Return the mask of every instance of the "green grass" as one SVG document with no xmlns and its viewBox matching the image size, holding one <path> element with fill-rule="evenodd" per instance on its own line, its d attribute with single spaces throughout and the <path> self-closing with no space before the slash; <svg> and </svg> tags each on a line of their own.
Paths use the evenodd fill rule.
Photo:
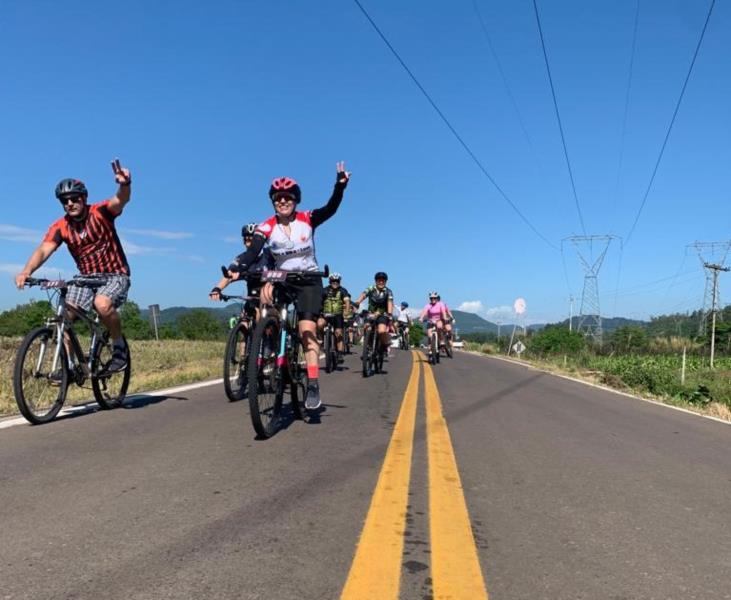
<svg viewBox="0 0 731 600">
<path fill-rule="evenodd" d="M 715 360 L 715 369 L 709 369 L 707 358 L 696 356 L 687 356 L 685 382 L 681 383 L 682 357 L 676 354 L 652 355 L 628 355 L 600 356 L 589 353 L 583 353 L 578 355 L 543 357 L 523 356 L 530 362 L 552 370 L 563 371 L 587 380 L 594 381 L 619 389 L 650 397 L 671 404 L 693 409 L 705 414 L 710 414 L 731 420 L 731 356 L 720 357 Z M 496 349 L 491 344 L 475 344 L 467 343 L 466 349 L 482 353 L 494 354 Z"/>
<path fill-rule="evenodd" d="M 221 341 L 164 340 L 159 342 L 153 341 L 131 341 L 132 373 L 128 394 L 157 389 L 222 377 L 223 356 L 225 343 Z M 0 337 L 0 415 L 14 414 L 18 412 L 13 393 L 12 378 L 16 352 L 21 342 L 21 338 L 8 338 Z M 72 404 L 93 400 L 93 394 L 88 383 L 83 389 L 73 385 L 69 389 L 66 404 Z"/>
</svg>

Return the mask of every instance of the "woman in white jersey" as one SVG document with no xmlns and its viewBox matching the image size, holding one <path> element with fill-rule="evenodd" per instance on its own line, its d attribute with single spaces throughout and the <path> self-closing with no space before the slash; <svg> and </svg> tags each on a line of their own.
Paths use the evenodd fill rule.
<svg viewBox="0 0 731 600">
<path fill-rule="evenodd" d="M 266 242 L 275 258 L 275 269 L 289 271 L 311 271 L 316 272 L 320 270 L 315 256 L 314 233 L 316 228 L 335 214 L 341 202 L 351 174 L 345 171 L 344 161 L 337 164 L 337 175 L 333 193 L 325 206 L 309 211 L 299 211 L 295 208 L 301 199 L 301 191 L 295 179 L 284 177 L 274 179 L 269 191 L 269 196 L 273 204 L 275 215 L 258 225 L 251 245 L 246 252 L 238 256 L 229 267 L 232 277 L 237 278 L 239 272 L 244 272 L 255 259 Z M 319 389 L 319 346 L 316 335 L 317 320 L 322 308 L 323 287 L 320 277 L 314 277 L 290 286 L 295 292 L 295 305 L 298 313 L 300 334 L 305 346 L 309 382 L 305 400 L 305 407 L 310 410 L 318 409 L 321 403 Z M 272 304 L 272 283 L 266 283 L 261 290 L 261 304 Z"/>
</svg>

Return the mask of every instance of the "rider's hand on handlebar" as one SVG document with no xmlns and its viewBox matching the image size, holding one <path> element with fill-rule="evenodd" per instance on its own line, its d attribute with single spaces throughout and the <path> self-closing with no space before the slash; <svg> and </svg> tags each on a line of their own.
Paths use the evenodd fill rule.
<svg viewBox="0 0 731 600">
<path fill-rule="evenodd" d="M 24 272 L 22 272 L 17 275 L 16 274 L 15 282 L 18 289 L 23 289 L 26 281 L 30 276 L 31 275 Z"/>
</svg>

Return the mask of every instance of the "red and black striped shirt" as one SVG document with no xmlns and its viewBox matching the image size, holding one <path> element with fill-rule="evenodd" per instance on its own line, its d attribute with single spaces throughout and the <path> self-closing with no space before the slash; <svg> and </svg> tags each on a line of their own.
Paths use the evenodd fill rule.
<svg viewBox="0 0 731 600">
<path fill-rule="evenodd" d="M 108 206 L 109 199 L 89 206 L 86 217 L 80 221 L 75 221 L 66 215 L 53 223 L 46 234 L 43 241 L 59 244 L 65 242 L 81 274 L 102 273 L 117 273 L 130 274 L 130 269 L 114 224 L 117 215 L 111 212 Z"/>
</svg>

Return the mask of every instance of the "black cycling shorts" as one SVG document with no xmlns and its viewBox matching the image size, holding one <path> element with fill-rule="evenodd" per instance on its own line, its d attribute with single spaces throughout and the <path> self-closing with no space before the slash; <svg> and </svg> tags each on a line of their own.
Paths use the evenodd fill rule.
<svg viewBox="0 0 731 600">
<path fill-rule="evenodd" d="M 316 321 L 318 315 L 322 313 L 323 297 L 323 288 L 321 278 L 312 278 L 302 279 L 295 283 L 286 283 L 287 290 L 293 297 L 295 306 L 300 320 L 309 320 Z"/>
<path fill-rule="evenodd" d="M 344 329 L 344 319 L 342 314 L 333 314 L 329 319 L 335 329 Z"/>
</svg>

